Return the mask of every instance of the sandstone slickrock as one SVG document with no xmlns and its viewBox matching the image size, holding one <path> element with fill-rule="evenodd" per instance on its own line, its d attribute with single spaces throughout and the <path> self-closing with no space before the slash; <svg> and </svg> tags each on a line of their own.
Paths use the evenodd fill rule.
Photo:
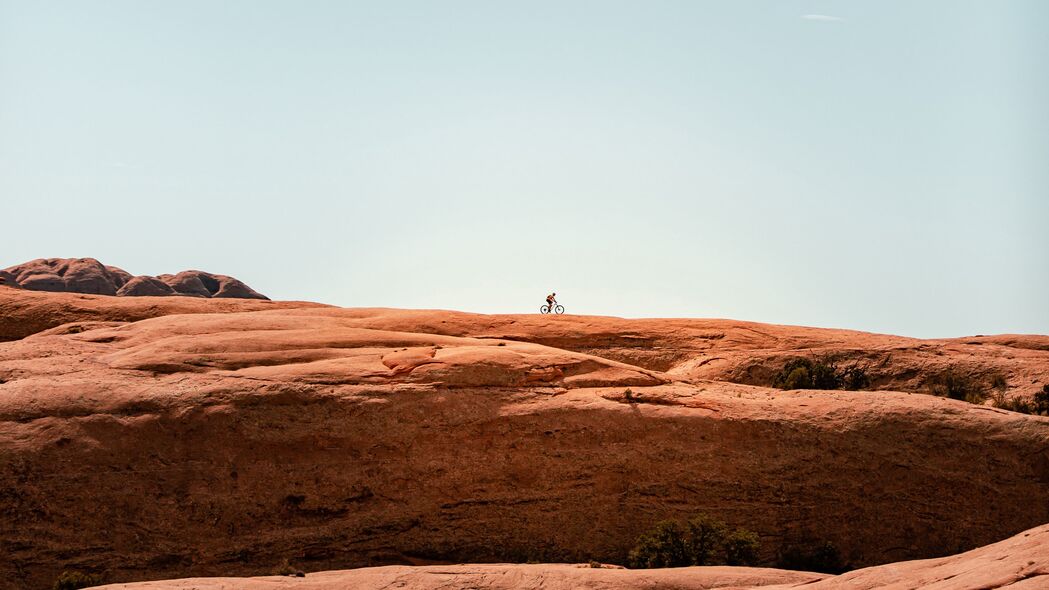
<svg viewBox="0 0 1049 590">
<path fill-rule="evenodd" d="M 125 296 L 148 296 L 182 295 L 221 298 L 269 299 L 233 277 L 194 270 L 180 272 L 176 275 L 146 276 L 136 277 L 117 267 L 107 266 L 92 258 L 67 259 L 51 258 L 34 260 L 0 271 L 0 278 L 27 290 Z"/>
<path fill-rule="evenodd" d="M 587 565 L 551 564 L 510 565 L 504 564 L 472 564 L 420 567 L 392 566 L 312 573 L 301 578 L 270 576 L 255 578 L 200 578 L 102 586 L 110 590 L 122 589 L 131 590 L 265 590 L 272 589 L 321 590 L 375 590 L 400 587 L 406 590 L 575 590 L 583 588 L 597 590 L 701 590 L 723 588 L 753 588 L 784 584 L 801 584 L 821 580 L 825 575 L 770 569 L 738 567 L 699 567 L 653 570 L 636 570 L 593 568 Z"/>
<path fill-rule="evenodd" d="M 20 288 L 15 275 L 6 271 L 0 270 L 0 287 Z"/>
<path fill-rule="evenodd" d="M 5 269 L 23 289 L 64 292 L 75 292 L 89 294 L 115 295 L 117 290 L 131 278 L 130 274 L 118 268 L 104 265 L 92 258 L 80 259 L 38 259 Z"/>
<path fill-rule="evenodd" d="M 781 590 L 793 589 L 816 590 L 909 590 L 916 589 L 947 590 L 986 590 L 996 588 L 1031 590 L 1049 588 L 1049 526 L 1041 526 L 997 543 L 957 555 L 937 559 L 903 562 L 868 568 L 837 576 L 749 568 L 701 567 L 655 570 L 630 570 L 600 569 L 568 565 L 473 565 L 413 567 L 397 566 L 313 573 L 301 578 L 278 577 L 252 578 L 203 578 L 105 586 L 111 590 L 266 590 L 273 589 L 316 590 L 402 588 L 406 590 L 433 590 L 455 588 L 484 590 L 538 589 L 551 590 L 573 590 L 579 588 L 614 590 L 640 589 L 653 590 L 674 590 L 719 588 Z"/>
<path fill-rule="evenodd" d="M 19 339 L 66 324 L 66 331 L 83 330 L 93 322 L 132 322 L 148 318 L 171 314 L 230 313 L 271 309 L 286 309 L 300 307 L 318 307 L 322 304 L 299 302 L 274 302 L 265 300 L 213 299 L 186 297 L 138 297 L 118 298 L 68 293 L 51 293 L 12 289 L 3 289 L 0 298 L 0 342 Z"/>
<path fill-rule="evenodd" d="M 144 276 L 139 276 L 131 279 L 118 290 L 116 295 L 121 296 L 168 296 L 176 294 L 176 291 L 170 286 L 157 278 Z"/>
<path fill-rule="evenodd" d="M 869 334 L 710 320 L 631 320 L 576 316 L 491 316 L 449 312 L 311 307 L 301 304 L 183 298 L 110 298 L 0 290 L 0 308 L 25 315 L 27 295 L 37 310 L 59 307 L 78 320 L 0 346 L 0 539 L 7 557 L 0 561 L 0 588 L 44 588 L 63 569 L 105 570 L 113 581 L 212 575 L 258 575 L 290 557 L 309 570 L 430 561 L 623 561 L 636 536 L 660 519 L 705 512 L 760 534 L 765 564 L 786 547 L 831 541 L 854 566 L 949 554 L 1002 539 L 1049 520 L 1049 420 L 915 393 L 782 391 L 710 378 L 732 374 L 732 363 L 815 346 L 856 351 L 879 348 L 907 372 L 954 362 L 1005 373 L 1010 382 L 1048 381 L 1044 337 L 1002 337 L 949 341 L 921 341 Z M 150 302 L 149 319 L 129 318 L 130 303 Z"/>
<path fill-rule="evenodd" d="M 180 294 L 184 295 L 204 297 L 211 297 L 214 293 L 207 288 L 201 278 L 200 273 L 189 271 L 184 271 L 174 275 L 159 275 L 158 278 Z"/>
</svg>

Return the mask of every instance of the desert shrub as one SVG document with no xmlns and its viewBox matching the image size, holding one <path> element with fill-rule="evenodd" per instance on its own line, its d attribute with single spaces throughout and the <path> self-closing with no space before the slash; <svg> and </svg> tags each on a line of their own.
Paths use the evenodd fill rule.
<svg viewBox="0 0 1049 590">
<path fill-rule="evenodd" d="M 848 569 L 841 556 L 839 551 L 834 543 L 828 541 L 807 543 L 799 546 L 789 546 L 781 553 L 778 564 L 778 568 L 785 569 L 833 574 L 840 574 Z"/>
<path fill-rule="evenodd" d="M 641 568 L 683 567 L 690 564 L 686 551 L 686 543 L 684 529 L 678 522 L 668 520 L 657 523 L 654 528 L 639 537 L 635 546 L 629 555 L 630 567 Z"/>
<path fill-rule="evenodd" d="M 812 358 L 798 357 L 787 361 L 781 370 L 773 377 L 773 386 L 784 390 L 802 389 L 833 390 L 837 389 L 858 390 L 870 388 L 871 380 L 865 367 L 855 364 L 842 368 L 831 357 L 816 357 Z"/>
<path fill-rule="evenodd" d="M 1009 388 L 1005 377 L 1000 373 L 996 373 L 991 376 L 990 381 L 990 385 L 993 390 L 998 391 L 1005 391 Z"/>
<path fill-rule="evenodd" d="M 777 376 L 774 382 L 774 386 L 785 390 L 794 389 L 812 389 L 812 381 L 809 369 L 805 364 L 797 363 L 792 365 L 789 361 L 781 374 Z"/>
<path fill-rule="evenodd" d="M 695 565 L 752 565 L 757 562 L 758 551 L 760 547 L 757 534 L 743 529 L 730 530 L 723 522 L 704 515 L 696 515 L 684 525 L 676 521 L 661 521 L 651 530 L 640 536 L 629 556 L 630 567 L 638 568 L 681 567 Z"/>
<path fill-rule="evenodd" d="M 732 566 L 755 565 L 758 561 L 758 554 L 760 547 L 760 543 L 757 534 L 746 530 L 738 529 L 727 536 L 724 544 L 725 564 Z"/>
<path fill-rule="evenodd" d="M 987 393 L 983 386 L 977 381 L 968 376 L 953 369 L 948 369 L 926 381 L 931 394 L 977 404 L 982 402 L 987 398 Z"/>
<path fill-rule="evenodd" d="M 1033 413 L 1044 415 L 1049 415 L 1049 385 L 1044 385 L 1041 391 L 1035 394 L 1033 398 Z"/>
<path fill-rule="evenodd" d="M 871 389 L 872 381 L 866 369 L 857 365 L 852 365 L 842 371 L 841 377 L 842 387 L 847 390 L 852 391 Z"/>
<path fill-rule="evenodd" d="M 999 373 L 996 373 L 991 376 L 990 383 L 990 395 L 994 407 L 1009 409 L 1009 405 L 1013 405 L 1008 399 L 1008 386 L 1004 376 Z"/>
<path fill-rule="evenodd" d="M 1045 385 L 1041 391 L 1035 393 L 1031 399 L 1005 399 L 1005 396 L 996 391 L 992 395 L 994 402 L 994 406 L 998 408 L 1021 413 L 1036 415 L 1045 415 L 1049 416 L 1049 385 Z"/>
<path fill-rule="evenodd" d="M 833 362 L 828 359 L 818 358 L 811 359 L 799 357 L 787 361 L 781 371 L 774 379 L 774 386 L 783 389 L 838 389 L 841 385 L 837 378 L 837 372 Z"/>
<path fill-rule="evenodd" d="M 1030 402 L 1024 399 L 1014 399 L 1010 400 L 1006 399 L 1000 399 L 996 396 L 994 399 L 994 407 L 1019 413 L 1030 414 L 1035 414 L 1033 406 Z"/>
<path fill-rule="evenodd" d="M 722 522 L 702 514 L 691 518 L 686 526 L 688 534 L 686 548 L 689 558 L 689 565 L 713 565 L 721 556 L 728 530 L 726 525 Z"/>
<path fill-rule="evenodd" d="M 52 587 L 55 590 L 76 590 L 97 586 L 102 584 L 102 577 L 97 574 L 89 574 L 77 571 L 63 571 L 56 579 Z"/>
</svg>

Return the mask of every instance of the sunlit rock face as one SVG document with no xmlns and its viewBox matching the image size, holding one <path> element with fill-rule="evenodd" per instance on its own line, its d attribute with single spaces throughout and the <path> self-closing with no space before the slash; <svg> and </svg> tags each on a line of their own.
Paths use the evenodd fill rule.
<svg viewBox="0 0 1049 590">
<path fill-rule="evenodd" d="M 950 366 L 973 377 L 999 372 L 1018 395 L 1049 379 L 1047 338 L 1014 336 L 928 341 L 853 332 L 715 320 L 631 320 L 586 316 L 480 315 L 451 312 L 336 308 L 304 303 L 194 297 L 111 297 L 0 288 L 0 398 L 0 546 L 0 588 L 47 588 L 62 570 L 105 571 L 109 581 L 266 574 L 288 557 L 308 571 L 427 562 L 623 562 L 638 535 L 660 520 L 706 513 L 761 536 L 763 564 L 773 565 L 783 548 L 831 541 L 853 567 L 940 556 L 992 543 L 1049 521 L 1049 420 L 919 393 L 922 375 Z M 767 376 L 788 358 L 813 352 L 889 360 L 871 368 L 878 391 L 784 391 L 767 387 Z M 755 578 L 736 578 L 734 586 L 756 585 Z M 571 572 L 561 585 L 583 583 Z"/>
</svg>

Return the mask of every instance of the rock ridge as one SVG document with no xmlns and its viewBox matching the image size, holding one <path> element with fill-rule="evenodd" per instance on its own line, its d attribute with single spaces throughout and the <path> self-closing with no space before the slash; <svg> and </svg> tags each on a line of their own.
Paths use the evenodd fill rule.
<svg viewBox="0 0 1049 590">
<path fill-rule="evenodd" d="M 93 258 L 41 258 L 0 270 L 0 285 L 36 291 L 63 292 L 128 297 L 139 296 L 181 296 L 213 298 L 269 299 L 235 278 L 196 270 L 187 270 L 174 275 L 144 276 L 134 276 L 120 268 L 105 265 Z"/>
<path fill-rule="evenodd" d="M 1000 374 L 1016 389 L 1049 382 L 1045 336 L 1011 336 L 929 341 L 853 332 L 715 320 L 630 320 L 582 316 L 486 315 L 443 311 L 335 308 L 295 302 L 169 297 L 124 298 L 0 288 L 0 328 L 24 333 L 0 348 L 0 588 L 46 588 L 63 569 L 107 572 L 110 581 L 264 574 L 288 557 L 309 571 L 419 562 L 596 561 L 621 564 L 638 535 L 660 520 L 704 512 L 759 534 L 765 566 L 787 547 L 831 541 L 854 567 L 947 555 L 992 543 L 1049 521 L 1049 419 L 905 391 L 786 391 L 732 380 L 738 368 L 812 349 L 888 353 L 893 358 L 883 369 L 919 373 L 893 382 L 904 385 L 947 365 Z"/>
</svg>

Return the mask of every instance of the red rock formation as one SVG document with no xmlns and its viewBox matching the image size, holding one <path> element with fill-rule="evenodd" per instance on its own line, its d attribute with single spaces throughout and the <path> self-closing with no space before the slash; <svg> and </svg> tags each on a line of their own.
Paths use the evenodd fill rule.
<svg viewBox="0 0 1049 590">
<path fill-rule="evenodd" d="M 728 588 L 739 590 L 761 588 L 768 590 L 804 589 L 809 590 L 908 590 L 920 588 L 934 588 L 940 590 L 985 590 L 995 588 L 1030 590 L 1049 588 L 1049 529 L 1048 525 L 1030 530 L 1000 542 L 958 555 L 936 559 L 895 563 L 863 569 L 837 576 L 752 568 L 700 567 L 653 570 L 627 570 L 556 564 L 520 565 L 459 565 L 414 567 L 398 566 L 312 573 L 302 578 L 272 576 L 261 578 L 202 578 L 103 587 L 131 590 L 264 590 L 288 588 L 299 590 L 324 590 L 401 588 L 407 590 L 436 590 L 450 588 L 469 588 L 479 590 L 515 590 L 521 588 L 542 588 L 546 590 L 572 590 L 579 588 L 670 590 Z"/>
<path fill-rule="evenodd" d="M 264 299 L 264 297 L 237 279 L 223 275 L 217 275 L 196 270 L 182 271 L 176 275 L 161 275 L 157 277 L 169 285 L 180 294 L 194 296 L 222 298 L 235 298 Z"/>
<path fill-rule="evenodd" d="M 158 277 L 134 277 L 122 269 L 103 265 L 93 258 L 76 259 L 38 259 L 0 271 L 0 278 L 28 290 L 124 296 L 143 296 L 186 295 L 223 298 L 268 299 L 237 279 L 223 275 L 217 275 L 200 271 L 184 271 L 175 275 L 162 275 Z"/>
<path fill-rule="evenodd" d="M 0 540 L 0 587 L 45 588 L 62 569 L 105 570 L 113 581 L 195 575 L 247 575 L 267 572 L 288 556 L 310 571 L 425 559 L 449 561 L 537 560 L 621 562 L 637 535 L 660 519 L 705 512 L 760 533 L 766 564 L 785 546 L 831 540 L 854 566 L 933 556 L 985 544 L 1048 521 L 1049 449 L 1049 420 L 914 393 L 785 391 L 707 379 L 703 359 L 754 357 L 820 343 L 843 350 L 882 346 L 907 367 L 924 365 L 928 350 L 1007 373 L 1008 379 L 1044 379 L 1049 365 L 1036 337 L 927 342 L 851 332 L 704 320 L 631 320 L 573 316 L 493 316 L 440 312 L 304 307 L 300 304 L 185 298 L 110 298 L 2 290 L 0 318 L 58 308 L 81 320 L 0 345 Z"/>
<path fill-rule="evenodd" d="M 159 275 L 157 278 L 164 282 L 177 292 L 182 295 L 204 297 L 212 297 L 217 290 L 213 291 L 209 290 L 201 279 L 201 273 L 194 271 L 184 271 L 174 275 Z"/>
<path fill-rule="evenodd" d="M 89 294 L 115 295 L 117 290 L 131 278 L 130 274 L 118 268 L 106 266 L 92 258 L 80 259 L 39 259 L 5 269 L 22 288 L 31 290 L 84 293 Z"/>
<path fill-rule="evenodd" d="M 12 288 L 21 288 L 17 282 L 15 275 L 6 271 L 0 270 L 0 286 Z"/>
<path fill-rule="evenodd" d="M 157 278 L 144 276 L 139 276 L 131 279 L 117 291 L 116 295 L 121 296 L 166 296 L 175 295 L 176 291 L 169 285 Z"/>
<path fill-rule="evenodd" d="M 273 302 L 265 300 L 207 299 L 184 297 L 142 297 L 116 298 L 68 293 L 49 293 L 26 290 L 4 289 L 0 298 L 0 342 L 19 339 L 64 325 L 66 331 L 88 328 L 98 322 L 132 322 L 154 317 L 173 314 L 230 313 L 268 309 L 287 309 L 301 307 L 324 307 L 320 304 L 299 302 Z"/>
</svg>

